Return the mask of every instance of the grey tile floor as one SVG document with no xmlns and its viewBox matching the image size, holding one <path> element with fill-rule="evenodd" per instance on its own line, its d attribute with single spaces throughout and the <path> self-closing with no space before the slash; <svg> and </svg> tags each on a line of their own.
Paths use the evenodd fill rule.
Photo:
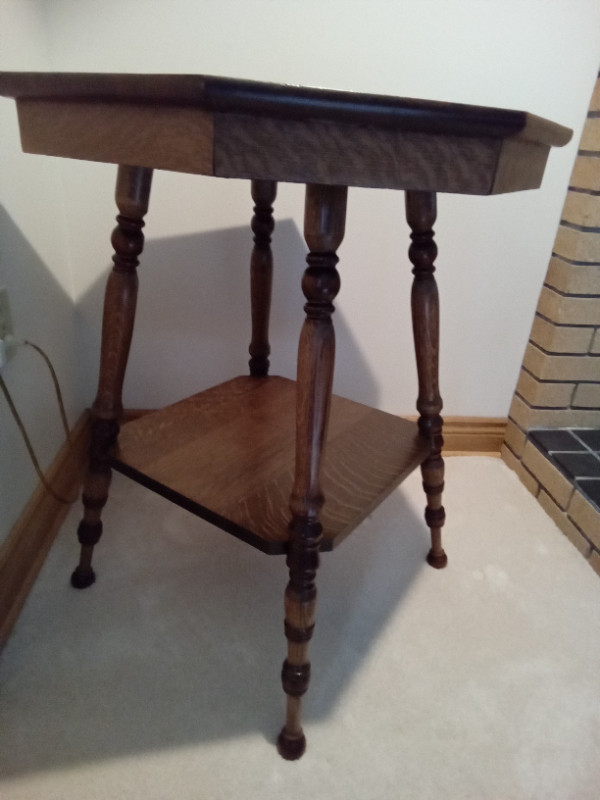
<svg viewBox="0 0 600 800">
<path fill-rule="evenodd" d="M 535 430 L 530 433 L 531 438 L 537 446 L 550 460 L 575 486 L 581 490 L 582 494 L 600 510 L 600 430 L 596 429 L 543 429 Z"/>
</svg>

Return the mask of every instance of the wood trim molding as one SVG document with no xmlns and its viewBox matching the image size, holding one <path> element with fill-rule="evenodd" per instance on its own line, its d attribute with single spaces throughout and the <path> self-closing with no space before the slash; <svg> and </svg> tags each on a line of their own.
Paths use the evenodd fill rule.
<svg viewBox="0 0 600 800">
<path fill-rule="evenodd" d="M 39 484 L 4 543 L 0 547 L 0 650 L 4 646 L 54 540 L 71 506 L 55 499 Z M 70 498 L 78 494 L 84 471 L 89 439 L 89 412 L 85 412 L 78 421 L 71 434 L 71 444 L 64 444 L 46 473 L 46 478 L 57 494 Z"/>
<path fill-rule="evenodd" d="M 465 455 L 475 455 L 500 457 L 501 447 L 504 441 L 508 418 L 500 418 L 451 416 L 444 416 L 444 424 L 443 431 L 444 445 L 442 453 L 445 457 Z M 408 419 L 417 420 L 417 416 L 409 416 Z"/>
<path fill-rule="evenodd" d="M 39 484 L 0 550 L 0 651 L 7 639 L 70 507 L 55 499 Z M 500 456 L 500 449 L 503 442 L 507 423 L 505 418 L 447 417 L 444 422 L 444 456 L 473 455 Z M 59 494 L 71 497 L 79 490 L 84 472 L 89 439 L 89 412 L 85 412 L 73 429 L 71 446 L 64 444 L 47 472 L 47 479 Z M 125 422 L 149 413 L 145 410 L 127 410 L 123 416 Z"/>
<path fill-rule="evenodd" d="M 478 455 L 500 457 L 501 447 L 504 441 L 508 418 L 500 418 L 458 417 L 450 416 L 444 418 L 444 443 L 443 456 Z"/>
</svg>

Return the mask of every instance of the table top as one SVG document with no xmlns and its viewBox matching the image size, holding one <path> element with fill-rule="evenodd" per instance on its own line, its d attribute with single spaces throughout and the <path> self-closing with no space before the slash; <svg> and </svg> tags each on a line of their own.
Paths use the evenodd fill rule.
<svg viewBox="0 0 600 800">
<path fill-rule="evenodd" d="M 210 76 L 169 74 L 135 74 L 6 72 L 0 74 L 0 95 L 18 98 L 27 97 L 72 99 L 117 100 L 121 102 L 146 102 L 158 105 L 190 106 L 214 111 L 268 115 L 298 119 L 316 118 L 383 125 L 404 130 L 451 134 L 528 137 L 550 145 L 558 146 L 568 143 L 572 133 L 569 129 L 526 112 L 454 103 L 423 100 Z"/>
<path fill-rule="evenodd" d="M 535 188 L 540 182 L 550 146 L 566 145 L 573 133 L 568 128 L 522 111 L 197 75 L 166 75 L 14 72 L 0 74 L 0 94 L 17 99 L 23 146 L 27 152 L 154 167 L 221 176 L 484 194 Z"/>
</svg>

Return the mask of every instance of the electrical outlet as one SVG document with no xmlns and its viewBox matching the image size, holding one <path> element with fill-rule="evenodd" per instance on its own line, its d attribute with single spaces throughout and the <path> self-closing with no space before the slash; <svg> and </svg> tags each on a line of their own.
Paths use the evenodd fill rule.
<svg viewBox="0 0 600 800">
<path fill-rule="evenodd" d="M 6 287 L 0 287 L 0 340 L 5 340 L 8 336 L 13 334 L 13 330 L 9 304 L 8 291 Z"/>
<path fill-rule="evenodd" d="M 12 356 L 14 349 L 13 332 L 8 295 L 8 290 L 4 287 L 0 287 L 0 371 Z"/>
</svg>

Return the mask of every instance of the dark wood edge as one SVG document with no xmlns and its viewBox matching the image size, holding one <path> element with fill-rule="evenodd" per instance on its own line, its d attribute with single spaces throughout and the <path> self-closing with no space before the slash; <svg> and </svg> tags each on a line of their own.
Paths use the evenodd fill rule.
<svg viewBox="0 0 600 800">
<path fill-rule="evenodd" d="M 29 97 L 94 101 L 131 102 L 193 106 L 211 111 L 260 115 L 290 119 L 324 119 L 393 128 L 424 133 L 501 138 L 520 136 L 549 145 L 562 146 L 570 140 L 572 133 L 569 129 L 526 112 L 471 105 L 269 83 L 199 75 L 162 75 L 87 73 L 0 72 L 0 95 L 17 98 Z"/>
<path fill-rule="evenodd" d="M 247 528 L 239 525 L 144 474 L 113 456 L 110 463 L 113 469 L 189 512 L 228 533 L 268 555 L 284 555 L 288 553 L 288 540 L 269 540 L 258 536 Z M 333 538 L 323 536 L 320 548 L 320 552 L 330 552 L 337 548 L 374 510 L 428 455 L 424 452 L 415 455 L 414 461 L 395 485 L 389 487 L 385 495 L 379 496 L 364 512 L 361 518 L 351 527 L 339 533 Z M 141 414 L 136 414 L 132 419 L 137 418 Z"/>
<path fill-rule="evenodd" d="M 111 467 L 122 474 L 168 500 L 261 551 L 269 555 L 282 555 L 287 553 L 287 541 L 267 540 L 255 535 L 252 531 L 242 527 L 173 490 L 161 483 L 156 481 L 121 461 L 113 456 L 110 461 Z"/>
<path fill-rule="evenodd" d="M 110 464 L 113 469 L 189 512 L 268 555 L 288 555 L 288 540 L 268 540 L 257 535 L 251 531 L 214 512 L 202 505 L 158 482 L 121 461 L 117 458 L 113 457 Z M 323 537 L 320 548 L 320 552 L 330 552 L 348 537 L 353 528 L 342 532 L 334 539 Z M 377 503 L 365 511 L 363 519 L 367 517 L 383 498 L 378 498 Z M 388 494 L 396 488 L 392 487 Z M 418 461 L 423 461 L 423 456 Z"/>
</svg>

